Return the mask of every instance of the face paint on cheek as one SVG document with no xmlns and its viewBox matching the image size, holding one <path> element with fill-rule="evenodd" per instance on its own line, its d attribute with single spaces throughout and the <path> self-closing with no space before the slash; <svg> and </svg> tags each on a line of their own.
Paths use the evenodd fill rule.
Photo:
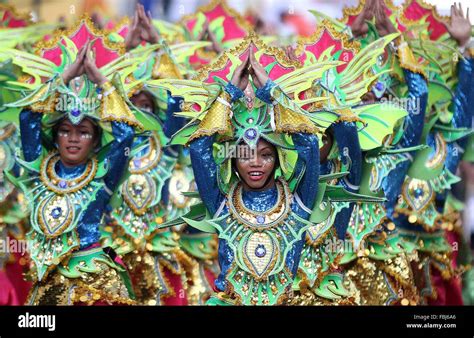
<svg viewBox="0 0 474 338">
<path fill-rule="evenodd" d="M 92 139 L 92 134 L 86 133 L 88 134 L 81 134 L 81 139 Z"/>
<path fill-rule="evenodd" d="M 275 157 L 273 155 L 269 156 L 263 157 L 262 161 L 263 165 L 266 165 L 271 164 L 275 162 Z"/>
<path fill-rule="evenodd" d="M 58 135 L 60 137 L 68 137 L 69 133 L 67 132 L 59 132 Z"/>
</svg>

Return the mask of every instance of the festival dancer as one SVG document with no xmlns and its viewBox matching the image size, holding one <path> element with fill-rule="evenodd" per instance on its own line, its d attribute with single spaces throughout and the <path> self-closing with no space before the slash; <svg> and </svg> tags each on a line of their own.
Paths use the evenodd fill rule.
<svg viewBox="0 0 474 338">
<path fill-rule="evenodd" d="M 393 211 L 393 203 L 398 195 L 396 191 L 401 185 L 397 182 L 405 177 L 409 163 L 409 153 L 417 149 L 421 135 L 420 130 L 425 110 L 427 94 L 426 82 L 419 73 L 423 73 L 423 69 L 417 65 L 409 48 L 403 41 L 403 37 L 398 37 L 385 54 L 378 57 L 377 64 L 371 66 L 373 71 L 381 73 L 369 92 L 363 97 L 366 108 L 386 97 L 391 85 L 391 79 L 387 72 L 393 60 L 391 49 L 397 48 L 397 53 L 400 72 L 408 85 L 408 96 L 407 115 L 404 122 L 405 130 L 399 127 L 374 150 L 366 149 L 359 193 L 368 195 L 383 196 L 389 200 L 385 203 L 376 205 L 372 208 L 359 204 L 354 210 L 347 229 L 347 239 L 353 243 L 356 250 L 346 253 L 340 262 L 348 267 L 348 274 L 360 291 L 362 304 L 384 305 L 395 304 L 417 304 L 418 298 L 412 271 L 408 259 L 414 252 L 414 247 L 404 242 L 395 226 L 387 219 Z M 390 21 L 388 15 L 392 9 L 377 1 L 369 1 L 360 4 L 356 10 L 345 10 L 344 20 L 351 25 L 352 33 L 361 38 L 361 43 L 364 48 L 379 36 L 387 36 L 397 32 Z M 386 114 L 379 117 L 383 120 L 395 118 L 394 122 L 404 116 L 400 115 L 396 118 L 392 111 L 395 106 L 385 103 Z M 365 20 L 375 18 L 374 24 Z"/>
<path fill-rule="evenodd" d="M 116 78 L 113 85 L 102 72 L 110 76 L 120 68 L 125 75 L 135 66 L 121 66 L 118 60 L 114 67 L 100 72 L 92 55 L 91 45 L 98 39 L 88 42 L 84 41 L 79 52 L 73 42 L 63 35 L 63 41 L 68 41 L 67 47 L 61 48 L 63 59 L 76 60 L 69 65 L 62 63 L 59 67 L 40 58 L 35 60 L 38 67 L 44 62 L 43 74 L 55 74 L 25 98 L 8 105 L 11 109 L 21 109 L 20 124 L 23 158 L 17 160 L 26 172 L 20 177 L 8 176 L 24 193 L 30 208 L 31 231 L 27 235 L 28 246 L 32 264 L 30 277 L 35 281 L 27 302 L 32 305 L 101 304 L 133 304 L 133 295 L 126 270 L 113 250 L 101 247 L 99 227 L 107 205 L 125 170 L 134 134 L 133 126 L 142 127 L 120 94 L 120 80 Z M 82 21 L 77 30 L 88 26 Z M 29 67 L 28 72 L 34 72 L 34 67 Z M 113 140 L 105 145 L 104 140 Z"/>
<path fill-rule="evenodd" d="M 425 119 L 422 142 L 429 146 L 424 150 L 420 151 L 413 160 L 406 178 L 396 207 L 394 220 L 401 229 L 405 238 L 413 243 L 417 248 L 419 259 L 415 267 L 421 295 L 424 303 L 436 305 L 462 305 L 461 280 L 459 276 L 466 268 L 457 264 L 458 251 L 462 241 L 459 229 L 459 216 L 456 212 L 457 205 L 448 193 L 451 186 L 460 180 L 455 176 L 461 156 L 467 144 L 467 137 L 472 131 L 472 108 L 469 104 L 472 100 L 472 85 L 473 67 L 470 41 L 471 25 L 461 6 L 455 3 L 451 8 L 451 22 L 432 21 L 427 36 L 434 45 L 441 60 L 441 77 L 431 72 L 429 79 L 432 83 L 429 95 L 430 110 Z M 464 54 L 458 58 L 452 58 L 452 48 L 448 51 L 444 45 L 451 42 Z M 445 83 L 446 88 L 452 87 L 453 97 L 451 92 L 443 96 L 435 86 Z M 435 7 L 427 6 L 425 14 L 437 18 Z M 404 16 L 409 17 L 416 11 L 410 10 L 413 5 L 405 7 Z M 458 59 L 457 72 L 450 62 Z"/>
<path fill-rule="evenodd" d="M 395 34 L 373 41 L 360 49 L 358 42 L 351 41 L 350 36 L 341 24 L 315 12 L 317 18 L 323 17 L 315 33 L 311 37 L 299 39 L 295 57 L 307 64 L 317 63 L 329 59 L 344 61 L 338 68 L 328 70 L 321 82 L 313 85 L 312 91 L 306 94 L 327 97 L 325 101 L 318 102 L 306 109 L 313 111 L 334 112 L 338 114 L 338 118 L 327 131 L 328 141 L 321 150 L 321 174 L 327 174 L 342 171 L 348 171 L 349 175 L 336 179 L 336 184 L 347 190 L 347 201 L 335 201 L 330 198 L 331 216 L 322 223 L 309 228 L 306 235 L 306 243 L 299 268 L 300 284 L 295 286 L 295 290 L 302 289 L 297 297 L 300 304 L 322 304 L 316 296 L 330 294 L 329 290 L 342 290 L 340 286 L 336 288 L 322 288 L 324 280 L 330 277 L 334 283 L 334 274 L 345 275 L 340 272 L 361 255 L 365 255 L 364 240 L 376 231 L 384 216 L 383 207 L 383 195 L 364 190 L 364 195 L 353 194 L 359 190 L 363 165 L 362 151 L 375 155 L 379 152 L 387 138 L 392 137 L 396 124 L 407 114 L 403 108 L 373 102 L 362 106 L 362 101 L 373 84 L 383 80 L 384 71 L 378 68 L 386 47 L 397 35 Z M 344 285 L 357 299 L 353 303 L 366 303 L 365 295 L 360 293 L 352 282 L 345 277 L 339 285 Z M 313 235 L 312 229 L 322 228 L 328 228 L 324 238 Z M 332 304 L 337 304 L 339 295 L 333 294 Z M 339 297 L 339 301 L 348 304 L 347 299 Z M 381 303 L 385 303 L 382 299 L 377 301 Z M 326 244 L 321 246 L 321 240 Z M 378 258 L 382 260 L 382 254 Z"/>
<path fill-rule="evenodd" d="M 156 85 L 181 94 L 199 111 L 194 115 L 202 121 L 198 124 L 191 122 L 173 138 L 172 144 L 190 143 L 191 157 L 199 193 L 203 203 L 192 207 L 190 213 L 182 217 L 185 222 L 202 231 L 219 233 L 219 261 L 221 272 L 215 283 L 217 292 L 207 304 L 277 304 L 291 302 L 292 289 L 304 240 L 304 231 L 311 226 L 310 217 L 324 220 L 328 213 L 320 211 L 319 204 L 323 202 L 324 190 L 317 208 L 312 209 L 319 187 L 319 147 L 314 132 L 319 134 L 336 119 L 337 115 L 319 118 L 317 113 L 310 114 L 301 108 L 305 103 L 314 103 L 322 98 L 308 98 L 300 102 L 291 100 L 283 90 L 288 87 L 288 95 L 298 98 L 298 94 L 310 88 L 314 80 L 320 79 L 324 71 L 340 64 L 339 62 L 323 62 L 306 67 L 284 58 L 281 50 L 269 49 L 252 33 L 235 50 L 236 55 L 229 54 L 216 61 L 212 69 L 199 75 L 196 81 L 157 81 Z M 239 157 L 238 149 L 245 149 L 247 156 Z M 315 235 L 322 235 L 325 229 L 315 229 Z M 256 57 L 269 65 L 265 70 Z M 322 182 L 331 180 L 332 176 L 328 175 Z M 183 90 L 185 83 L 190 89 Z"/>
<path fill-rule="evenodd" d="M 240 178 L 239 182 L 234 182 L 226 196 L 219 189 L 217 179 L 218 169 L 212 157 L 212 144 L 214 140 L 214 134 L 225 135 L 229 132 L 231 127 L 227 116 L 212 116 L 212 112 L 230 114 L 230 110 L 218 110 L 219 105 L 226 105 L 222 100 L 234 102 L 241 96 L 248 84 L 248 72 L 252 72 L 252 78 L 257 88 L 256 97 L 268 104 L 279 95 L 284 95 L 268 77 L 263 67 L 256 61 L 253 50 L 249 49 L 246 57 L 239 69 L 235 72 L 230 85 L 226 86 L 226 92 L 217 99 L 215 108 L 211 107 L 207 117 L 209 122 L 218 117 L 225 123 L 208 130 L 205 119 L 198 130 L 191 138 L 191 158 L 199 192 L 207 208 L 220 222 L 216 226 L 220 231 L 219 255 L 222 272 L 216 281 L 216 287 L 219 292 L 210 302 L 217 304 L 232 302 L 247 304 L 273 304 L 282 302 L 288 291 L 297 269 L 302 242 L 302 232 L 308 226 L 304 220 L 310 217 L 308 210 L 314 203 L 317 191 L 315 184 L 319 174 L 319 151 L 317 138 L 313 133 L 317 130 L 303 124 L 303 118 L 298 125 L 291 125 L 282 119 L 276 127 L 282 131 L 291 132 L 299 156 L 295 171 L 302 174 L 293 200 L 288 184 L 284 178 L 275 180 L 274 176 L 277 165 L 277 152 L 275 146 L 262 136 L 258 138 L 260 131 L 250 128 L 245 131 L 244 140 L 248 139 L 256 150 L 255 158 L 238 158 L 235 162 L 236 175 Z M 245 243 L 243 248 L 237 248 L 235 236 L 242 235 L 241 243 Z M 260 118 L 269 122 L 263 105 Z M 276 229 L 281 227 L 283 238 L 278 238 Z M 265 275 L 269 275 L 266 283 L 257 280 Z M 246 265 L 246 271 L 237 265 L 237 260 Z M 284 113 L 289 108 L 279 105 L 280 112 Z M 294 231 L 285 232 L 285 227 L 290 227 Z M 277 263 L 281 269 L 274 269 Z M 247 69 L 247 62 L 252 67 Z"/>
<path fill-rule="evenodd" d="M 215 278 L 212 259 L 216 256 L 215 236 L 207 234 L 193 234 L 183 229 L 156 229 L 159 225 L 188 211 L 190 199 L 182 195 L 183 191 L 192 190 L 194 180 L 191 168 L 183 167 L 187 160 L 181 146 L 165 147 L 168 140 L 184 123 L 184 118 L 173 116 L 182 109 L 180 97 L 173 97 L 165 90 L 152 90 L 147 82 L 159 79 L 180 79 L 189 71 L 185 67 L 187 60 L 194 50 L 201 47 L 203 42 L 188 42 L 169 45 L 159 35 L 150 16 L 145 14 L 143 6 L 137 4 L 137 10 L 125 40 L 125 45 L 132 57 L 151 51 L 146 60 L 133 74 L 134 78 L 142 81 L 143 87 L 130 98 L 134 106 L 143 111 L 153 132 L 136 137 L 133 147 L 133 155 L 129 170 L 131 174 L 119 189 L 120 202 L 111 213 L 111 219 L 104 231 L 104 240 L 109 243 L 123 256 L 131 275 L 138 303 L 146 305 L 176 305 L 199 304 L 212 290 L 209 286 L 211 280 Z M 141 47 L 142 40 L 150 44 Z M 178 64 L 177 58 L 184 61 Z"/>
</svg>

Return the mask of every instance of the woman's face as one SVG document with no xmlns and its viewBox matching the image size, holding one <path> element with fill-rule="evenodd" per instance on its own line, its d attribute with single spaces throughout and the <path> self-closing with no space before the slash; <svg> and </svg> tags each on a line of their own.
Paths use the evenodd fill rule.
<svg viewBox="0 0 474 338">
<path fill-rule="evenodd" d="M 248 158 L 243 158 L 241 157 L 236 159 L 236 164 L 237 170 L 246 190 L 264 190 L 274 185 L 274 170 L 275 168 L 277 155 L 275 147 L 267 141 L 260 139 L 257 145 L 257 150 L 253 152 L 247 152 L 253 155 Z"/>
<path fill-rule="evenodd" d="M 142 110 L 150 113 L 154 113 L 154 102 L 151 96 L 152 95 L 147 94 L 143 91 L 141 91 L 131 97 L 131 102 L 138 108 Z"/>
<path fill-rule="evenodd" d="M 61 160 L 63 164 L 70 167 L 84 164 L 87 160 L 89 155 L 96 145 L 97 147 L 98 140 L 93 123 L 88 119 L 83 119 L 79 125 L 73 125 L 67 118 L 66 120 L 61 121 L 57 131 L 56 140 Z"/>
</svg>

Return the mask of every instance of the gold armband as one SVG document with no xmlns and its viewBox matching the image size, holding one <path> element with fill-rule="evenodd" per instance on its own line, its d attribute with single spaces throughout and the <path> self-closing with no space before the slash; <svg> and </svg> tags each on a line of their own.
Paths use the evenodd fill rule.
<svg viewBox="0 0 474 338">
<path fill-rule="evenodd" d="M 137 127 L 141 129 L 143 128 L 142 124 L 137 120 L 124 100 L 119 94 L 114 86 L 110 82 L 106 82 L 101 86 L 103 91 L 102 97 L 102 101 L 100 107 L 99 115 L 101 122 L 124 122 L 132 126 Z"/>
<path fill-rule="evenodd" d="M 297 133 L 302 132 L 314 134 L 318 133 L 318 129 L 308 117 L 296 111 L 295 110 L 299 107 L 287 97 L 279 87 L 275 87 L 273 90 L 273 98 L 278 97 L 279 99 L 274 106 L 274 113 L 276 132 L 279 133 Z"/>
<path fill-rule="evenodd" d="M 222 92 L 212 104 L 203 119 L 200 123 L 198 128 L 191 136 L 189 140 L 190 141 L 203 136 L 210 136 L 217 133 L 225 138 L 231 138 L 233 134 L 231 121 L 232 107 L 230 103 L 231 99 L 230 95 L 226 92 Z"/>
<path fill-rule="evenodd" d="M 416 59 L 411 49 L 408 45 L 404 40 L 400 38 L 396 40 L 399 42 L 397 48 L 397 53 L 401 68 L 403 68 L 422 75 L 427 79 L 427 75 L 422 67 Z"/>
</svg>

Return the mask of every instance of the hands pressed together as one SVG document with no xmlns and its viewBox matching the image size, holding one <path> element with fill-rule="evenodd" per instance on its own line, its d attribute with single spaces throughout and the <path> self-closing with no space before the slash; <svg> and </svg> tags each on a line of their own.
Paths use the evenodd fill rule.
<svg viewBox="0 0 474 338">
<path fill-rule="evenodd" d="M 396 33 L 397 31 L 387 14 L 384 7 L 383 1 L 375 0 L 367 0 L 364 6 L 362 11 L 356 18 L 353 23 L 351 27 L 353 34 L 357 37 L 366 34 L 368 31 L 368 26 L 366 21 L 371 21 L 375 16 L 375 25 L 380 36 L 384 36 L 392 33 Z"/>
<path fill-rule="evenodd" d="M 125 46 L 127 51 L 137 47 L 142 41 L 149 42 L 147 43 L 155 44 L 160 41 L 160 37 L 158 32 L 154 26 L 152 21 L 152 17 L 149 11 L 146 15 L 143 5 L 137 3 L 136 9 L 130 29 L 125 39 Z"/>
<path fill-rule="evenodd" d="M 100 72 L 95 63 L 95 60 L 92 55 L 91 48 L 93 40 L 85 45 L 80 49 L 75 62 L 71 65 L 63 72 L 62 77 L 64 83 L 67 84 L 73 79 L 84 74 L 86 74 L 90 81 L 100 86 L 101 86 L 108 81 L 106 77 Z"/>
<path fill-rule="evenodd" d="M 375 25 L 380 36 L 384 36 L 393 33 L 397 32 L 397 31 L 384 9 L 383 2 L 378 0 L 367 0 L 362 11 L 355 19 L 351 27 L 353 34 L 357 37 L 366 34 L 368 31 L 368 27 L 367 22 L 375 18 Z M 445 25 L 449 33 L 454 40 L 456 40 L 459 46 L 464 46 L 469 42 L 471 35 L 471 25 L 469 17 L 469 10 L 468 8 L 465 16 L 461 3 L 455 3 L 451 7 L 451 21 Z"/>
<path fill-rule="evenodd" d="M 243 91 L 245 90 L 249 83 L 249 77 L 251 76 L 253 81 L 257 88 L 261 88 L 265 85 L 269 78 L 265 70 L 261 64 L 257 61 L 253 50 L 255 46 L 251 44 L 245 53 L 245 57 L 241 65 L 238 66 L 234 73 L 232 78 L 231 83 Z"/>
<path fill-rule="evenodd" d="M 220 45 L 214 33 L 209 27 L 209 23 L 206 19 L 206 21 L 204 24 L 203 30 L 201 32 L 197 37 L 197 40 L 202 41 L 210 40 L 209 41 L 213 44 L 209 47 L 205 49 L 212 50 L 218 54 L 222 53 L 224 50 Z"/>
</svg>

